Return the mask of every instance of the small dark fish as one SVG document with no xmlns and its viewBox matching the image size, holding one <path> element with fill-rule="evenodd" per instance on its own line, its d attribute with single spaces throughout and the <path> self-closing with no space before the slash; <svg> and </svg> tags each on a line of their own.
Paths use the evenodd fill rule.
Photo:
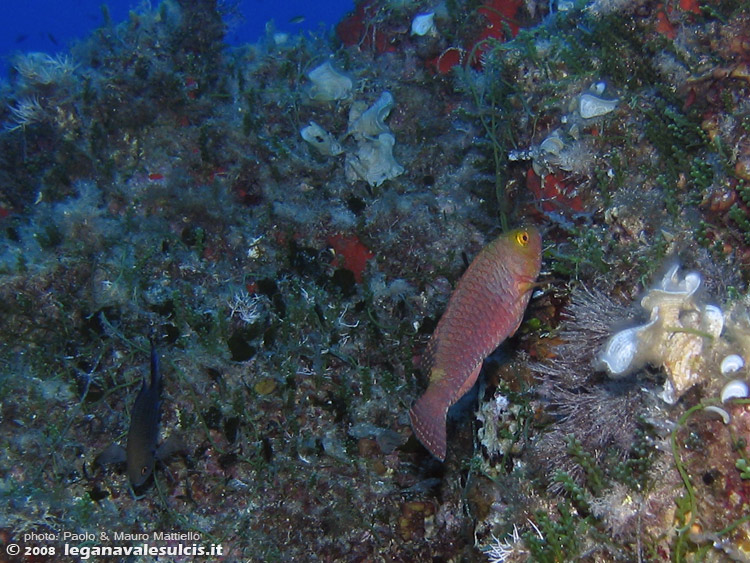
<svg viewBox="0 0 750 563">
<path fill-rule="evenodd" d="M 16 44 L 19 44 L 25 41 L 29 36 L 28 34 L 20 34 L 16 36 L 15 41 Z"/>
<path fill-rule="evenodd" d="M 159 365 L 159 357 L 153 339 L 151 339 L 151 369 L 150 378 L 144 377 L 142 386 L 133 404 L 126 449 L 117 444 L 112 444 L 95 458 L 94 465 L 101 466 L 112 464 L 126 463 L 129 480 L 134 490 L 143 486 L 154 471 L 156 461 L 164 461 L 173 455 L 180 453 L 184 455 L 188 453 L 187 444 L 178 436 L 172 435 L 157 448 L 159 432 L 161 397 L 163 383 Z"/>
<path fill-rule="evenodd" d="M 151 373 L 150 380 L 144 377 L 143 385 L 136 398 L 132 409 L 130 426 L 128 434 L 126 453 L 127 465 L 127 473 L 133 488 L 141 487 L 152 473 L 154 468 L 157 454 L 157 444 L 159 433 L 162 381 L 159 365 L 159 358 L 153 340 L 151 340 Z"/>
<path fill-rule="evenodd" d="M 301 15 L 297 15 L 299 16 L 292 17 L 289 21 L 289 23 L 294 24 L 300 24 L 304 22 L 305 20 L 305 16 Z"/>
<path fill-rule="evenodd" d="M 55 36 L 51 33 L 47 33 L 47 36 L 50 41 L 55 45 L 59 45 L 58 41 Z"/>
</svg>

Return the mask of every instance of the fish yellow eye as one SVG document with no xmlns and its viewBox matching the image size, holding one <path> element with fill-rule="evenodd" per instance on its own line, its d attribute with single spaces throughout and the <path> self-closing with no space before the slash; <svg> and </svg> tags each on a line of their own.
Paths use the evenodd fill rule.
<svg viewBox="0 0 750 563">
<path fill-rule="evenodd" d="M 522 246 L 526 246 L 529 242 L 530 239 L 527 231 L 520 231 L 516 234 L 515 238 L 517 243 Z"/>
</svg>

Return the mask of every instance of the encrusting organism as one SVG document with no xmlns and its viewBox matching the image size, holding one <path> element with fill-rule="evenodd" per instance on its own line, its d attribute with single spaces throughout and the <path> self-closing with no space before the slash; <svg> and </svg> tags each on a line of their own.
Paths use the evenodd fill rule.
<svg viewBox="0 0 750 563">
<path fill-rule="evenodd" d="M 505 339 L 514 334 L 520 324 L 541 267 L 541 236 L 535 228 L 523 228 L 501 235 L 480 252 L 460 279 L 432 336 L 426 352 L 426 364 L 430 366 L 429 387 L 410 410 L 411 423 L 417 437 L 433 455 L 442 461 L 447 454 L 446 417 L 448 409 L 474 385 L 481 369 L 483 360 Z"/>
<path fill-rule="evenodd" d="M 341 145 L 332 134 L 313 121 L 307 126 L 300 130 L 301 137 L 306 141 L 320 153 L 325 156 L 335 156 L 342 153 L 343 149 Z"/>
<path fill-rule="evenodd" d="M 347 76 L 336 70 L 329 61 L 326 61 L 312 70 L 307 75 L 312 83 L 308 93 L 311 100 L 318 102 L 327 102 L 341 100 L 349 96 L 353 87 L 353 81 Z"/>
<path fill-rule="evenodd" d="M 355 102 L 350 109 L 348 129 L 346 135 L 351 137 L 357 141 L 358 151 L 347 153 L 345 163 L 345 174 L 348 181 L 353 182 L 361 179 L 367 182 L 370 186 L 377 187 L 387 180 L 395 178 L 404 172 L 404 167 L 397 162 L 393 155 L 393 150 L 396 140 L 385 121 L 395 103 L 392 93 L 385 91 L 369 109 L 366 105 Z"/>
<path fill-rule="evenodd" d="M 673 404 L 690 388 L 708 375 L 705 365 L 710 354 L 710 349 L 718 340 L 724 328 L 724 314 L 718 307 L 703 302 L 697 294 L 704 280 L 698 272 L 689 272 L 683 276 L 679 275 L 679 265 L 675 264 L 670 268 L 659 282 L 647 292 L 641 300 L 641 307 L 649 313 L 649 319 L 645 324 L 624 329 L 612 335 L 599 355 L 599 366 L 614 378 L 621 377 L 641 367 L 647 363 L 664 369 L 668 377 L 660 396 L 666 403 Z"/>
</svg>

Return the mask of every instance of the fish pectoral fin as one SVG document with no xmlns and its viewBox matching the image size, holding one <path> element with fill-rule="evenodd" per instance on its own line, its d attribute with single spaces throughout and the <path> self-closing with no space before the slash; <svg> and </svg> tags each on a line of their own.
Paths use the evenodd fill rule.
<svg viewBox="0 0 750 563">
<path fill-rule="evenodd" d="M 527 293 L 546 286 L 550 284 L 549 280 L 542 282 L 536 281 L 535 278 L 526 277 L 518 280 L 516 284 L 517 289 L 519 295 L 523 295 Z"/>
<path fill-rule="evenodd" d="M 189 451 L 187 444 L 180 436 L 173 434 L 163 442 L 155 451 L 155 458 L 160 461 L 164 461 L 178 454 L 187 455 Z"/>
<path fill-rule="evenodd" d="M 101 466 L 126 462 L 126 450 L 118 444 L 113 443 L 94 458 L 94 465 Z"/>
</svg>

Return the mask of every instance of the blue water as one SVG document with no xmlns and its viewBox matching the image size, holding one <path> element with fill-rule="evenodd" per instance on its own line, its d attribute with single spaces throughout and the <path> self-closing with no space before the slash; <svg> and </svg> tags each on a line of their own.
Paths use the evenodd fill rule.
<svg viewBox="0 0 750 563">
<path fill-rule="evenodd" d="M 112 22 L 116 23 L 128 18 L 128 12 L 143 3 L 132 0 L 115 0 L 107 2 L 100 0 L 2 0 L 2 16 L 0 20 L 0 76 L 7 77 L 8 59 L 13 53 L 37 51 L 52 53 L 67 51 L 72 41 L 85 37 L 103 23 L 101 4 L 107 4 Z M 295 34 L 319 29 L 321 22 L 329 27 L 340 20 L 345 14 L 353 9 L 354 0 L 328 0 L 313 2 L 309 0 L 238 0 L 236 4 L 241 17 L 229 19 L 226 40 L 231 46 L 256 41 L 264 36 L 267 21 L 272 20 L 277 31 Z M 155 6 L 159 3 L 154 0 L 151 4 Z"/>
</svg>

